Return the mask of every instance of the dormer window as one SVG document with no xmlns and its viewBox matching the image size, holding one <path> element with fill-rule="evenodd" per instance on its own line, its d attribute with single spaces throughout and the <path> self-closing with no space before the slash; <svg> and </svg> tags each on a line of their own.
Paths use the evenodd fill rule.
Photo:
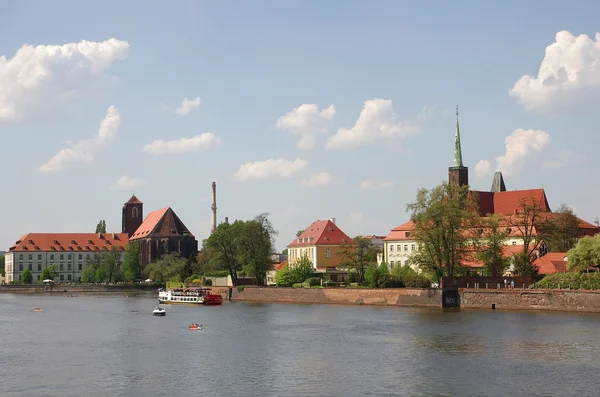
<svg viewBox="0 0 600 397">
<path fill-rule="evenodd" d="M 408 238 L 410 237 L 411 233 L 409 232 L 405 232 L 405 237 Z"/>
<path fill-rule="evenodd" d="M 71 241 L 71 244 L 76 245 L 76 242 L 73 238 Z"/>
<path fill-rule="evenodd" d="M 34 244 L 33 240 L 29 239 L 31 240 L 28 240 L 28 243 L 32 245 Z"/>
<path fill-rule="evenodd" d="M 54 240 L 53 243 L 53 244 L 58 245 L 59 244 L 58 240 Z"/>
</svg>

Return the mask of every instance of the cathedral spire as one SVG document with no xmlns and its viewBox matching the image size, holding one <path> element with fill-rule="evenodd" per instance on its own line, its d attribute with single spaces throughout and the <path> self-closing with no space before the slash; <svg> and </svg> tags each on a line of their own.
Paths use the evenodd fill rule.
<svg viewBox="0 0 600 397">
<path fill-rule="evenodd" d="M 453 166 L 459 168 L 465 167 L 463 165 L 462 156 L 460 136 L 459 126 L 458 113 L 458 105 L 456 108 L 456 117 L 457 115 L 456 124 L 455 140 L 454 157 L 454 162 Z"/>
</svg>

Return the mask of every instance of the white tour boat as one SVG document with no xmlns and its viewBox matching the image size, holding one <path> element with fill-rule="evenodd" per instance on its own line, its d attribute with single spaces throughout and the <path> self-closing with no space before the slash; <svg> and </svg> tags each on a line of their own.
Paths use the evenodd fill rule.
<svg viewBox="0 0 600 397">
<path fill-rule="evenodd" d="M 222 304 L 222 297 L 218 294 L 211 294 L 210 289 L 201 287 L 184 287 L 186 288 L 159 289 L 159 294 L 158 299 L 161 304 L 193 304 L 214 305 L 218 305 Z"/>
</svg>

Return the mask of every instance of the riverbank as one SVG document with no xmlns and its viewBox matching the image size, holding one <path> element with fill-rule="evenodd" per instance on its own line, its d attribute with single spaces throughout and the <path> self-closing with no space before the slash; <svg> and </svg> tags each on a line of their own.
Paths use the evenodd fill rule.
<svg viewBox="0 0 600 397">
<path fill-rule="evenodd" d="M 46 290 L 47 286 L 34 284 L 30 285 L 0 285 L 0 293 L 45 293 L 49 294 L 78 293 L 156 293 L 158 287 L 151 285 L 136 284 L 135 286 L 125 285 L 74 285 L 62 284 L 54 286 L 52 290 Z"/>
<path fill-rule="evenodd" d="M 366 305 L 392 306 L 405 307 L 442 307 L 442 289 L 411 289 L 407 288 L 397 289 L 339 288 L 310 288 L 244 287 L 239 289 L 235 288 L 231 289 L 231 301 L 240 301 L 271 302 L 282 303 L 333 304 Z M 570 311 L 600 313 L 600 291 L 568 290 L 548 290 L 514 289 L 491 290 L 483 289 L 459 289 L 461 308 L 523 310 Z M 212 291 L 223 294 L 224 299 L 228 299 L 229 288 L 216 288 Z"/>
</svg>

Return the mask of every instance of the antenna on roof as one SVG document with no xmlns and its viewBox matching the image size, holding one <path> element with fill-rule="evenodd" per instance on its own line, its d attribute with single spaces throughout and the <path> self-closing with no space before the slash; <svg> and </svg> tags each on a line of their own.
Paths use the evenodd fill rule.
<svg viewBox="0 0 600 397">
<path fill-rule="evenodd" d="M 458 116 L 459 115 L 458 104 L 456 107 L 456 116 Z"/>
</svg>

